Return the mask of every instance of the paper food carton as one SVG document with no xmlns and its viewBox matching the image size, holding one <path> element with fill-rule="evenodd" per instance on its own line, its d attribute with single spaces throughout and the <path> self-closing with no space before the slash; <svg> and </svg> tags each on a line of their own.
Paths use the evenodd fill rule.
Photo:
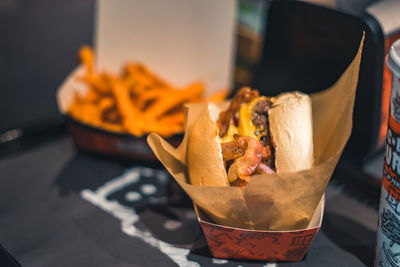
<svg viewBox="0 0 400 267">
<path fill-rule="evenodd" d="M 128 62 L 138 62 L 150 68 L 164 80 L 179 88 L 196 81 L 201 81 L 207 90 L 206 95 L 221 89 L 230 89 L 232 79 L 236 6 L 236 0 L 221 1 L 207 0 L 202 1 L 194 0 L 176 0 L 164 1 L 150 0 L 141 2 L 125 0 L 98 0 L 96 5 L 95 40 L 94 49 L 96 57 L 96 68 L 100 71 L 106 71 L 114 73 L 120 73 L 123 66 Z M 80 79 L 85 71 L 83 66 L 79 66 L 69 75 L 60 87 L 57 94 L 57 100 L 60 112 L 66 115 L 68 129 L 76 145 L 83 150 L 109 155 L 145 160 L 155 160 L 154 155 L 145 140 L 146 136 L 137 137 L 131 134 L 110 131 L 77 120 L 68 115 L 67 111 L 77 94 L 83 97 L 88 90 L 87 86 Z M 168 138 L 170 142 L 177 145 L 181 142 L 182 136 L 178 134 Z"/>
<path fill-rule="evenodd" d="M 188 141 L 193 124 L 208 104 L 187 104 L 185 137 L 178 148 L 173 147 L 161 137 L 155 133 L 148 136 L 148 142 L 157 157 L 192 200 L 202 228 L 213 256 L 219 258 L 254 259 L 269 261 L 300 261 L 309 247 L 321 224 L 324 207 L 323 195 L 351 133 L 355 98 L 364 37 L 363 35 L 359 48 L 354 59 L 341 76 L 331 87 L 310 95 L 312 106 L 313 130 L 314 164 L 311 168 L 294 172 L 286 172 L 278 169 L 276 173 L 253 175 L 246 187 L 191 185 L 188 170 Z"/>
<path fill-rule="evenodd" d="M 240 259 L 265 260 L 270 262 L 287 261 L 300 261 L 304 257 L 321 226 L 324 209 L 324 196 L 318 205 L 308 226 L 306 229 L 287 231 L 273 231 L 251 230 L 224 226 L 212 223 L 205 213 L 199 208 L 195 206 L 195 210 L 200 224 L 213 257 L 217 258 Z"/>
</svg>

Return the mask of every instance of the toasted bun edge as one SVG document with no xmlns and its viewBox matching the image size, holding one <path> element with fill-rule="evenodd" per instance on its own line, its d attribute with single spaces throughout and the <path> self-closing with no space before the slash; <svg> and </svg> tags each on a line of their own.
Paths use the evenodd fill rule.
<svg viewBox="0 0 400 267">
<path fill-rule="evenodd" d="M 275 146 L 275 164 L 278 172 L 294 172 L 311 168 L 314 162 L 313 147 L 312 109 L 311 100 L 309 96 L 305 94 L 297 92 L 279 94 L 274 102 L 273 106 L 268 112 L 271 135 Z"/>
<path fill-rule="evenodd" d="M 209 103 L 200 114 L 194 123 L 193 123 L 188 142 L 188 147 L 187 162 L 189 175 L 191 184 L 195 185 L 218 186 L 229 186 L 229 183 L 225 169 L 219 139 L 216 121 L 218 118 L 220 111 L 218 107 L 215 104 Z"/>
</svg>

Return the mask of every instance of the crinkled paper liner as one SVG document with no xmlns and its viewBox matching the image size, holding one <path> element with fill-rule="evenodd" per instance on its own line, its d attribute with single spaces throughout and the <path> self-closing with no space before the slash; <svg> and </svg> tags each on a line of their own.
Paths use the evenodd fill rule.
<svg viewBox="0 0 400 267">
<path fill-rule="evenodd" d="M 214 222 L 227 226 L 247 229 L 268 230 L 293 230 L 306 228 L 322 196 L 351 133 L 353 111 L 364 37 L 363 34 L 358 51 L 354 59 L 334 85 L 327 89 L 310 95 L 312 102 L 314 149 L 315 165 L 309 169 L 293 173 L 280 172 L 272 174 L 255 175 L 243 190 L 237 187 L 226 187 L 196 186 L 189 183 L 186 164 L 187 142 L 191 127 L 201 110 L 205 108 L 207 104 L 189 104 L 186 111 L 187 124 L 184 138 L 180 146 L 176 150 L 157 134 L 150 134 L 147 141 L 155 154 L 197 206 L 201 207 Z"/>
</svg>

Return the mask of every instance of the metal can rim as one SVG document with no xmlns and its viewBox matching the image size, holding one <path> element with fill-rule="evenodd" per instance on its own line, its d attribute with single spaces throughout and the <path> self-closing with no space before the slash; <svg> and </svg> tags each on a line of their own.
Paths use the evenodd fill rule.
<svg viewBox="0 0 400 267">
<path fill-rule="evenodd" d="M 395 75 L 400 78 L 400 39 L 396 41 L 395 41 L 390 48 L 386 61 L 388 66 Z"/>
</svg>

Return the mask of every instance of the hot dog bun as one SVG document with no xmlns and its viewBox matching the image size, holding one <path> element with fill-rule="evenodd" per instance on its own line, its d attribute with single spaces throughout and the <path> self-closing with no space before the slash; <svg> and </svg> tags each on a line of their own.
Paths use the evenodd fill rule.
<svg viewBox="0 0 400 267">
<path fill-rule="evenodd" d="M 207 107 L 201 113 L 193 125 L 190 134 L 188 145 L 188 156 L 187 160 L 188 166 L 188 170 L 191 184 L 196 185 L 221 186 L 229 186 L 229 184 L 222 157 L 218 133 L 218 128 L 216 124 L 220 111 L 216 105 L 210 102 Z"/>
<path fill-rule="evenodd" d="M 268 117 L 270 125 L 271 136 L 275 145 L 275 161 L 277 173 L 282 172 L 294 172 L 312 167 L 313 163 L 313 147 L 312 124 L 311 101 L 308 95 L 297 92 L 285 93 L 273 98 L 273 106 L 268 111 Z M 221 140 L 216 122 L 221 111 L 215 104 L 209 103 L 199 116 L 192 126 L 188 142 L 187 165 L 191 184 L 196 185 L 219 186 L 230 186 L 221 151 Z"/>
<path fill-rule="evenodd" d="M 311 99 L 308 95 L 297 92 L 293 93 L 284 93 L 278 96 L 271 109 L 268 110 L 270 128 L 271 134 L 275 144 L 275 164 L 278 172 L 294 172 L 313 167 L 314 158 L 313 155 L 313 143 Z"/>
</svg>

